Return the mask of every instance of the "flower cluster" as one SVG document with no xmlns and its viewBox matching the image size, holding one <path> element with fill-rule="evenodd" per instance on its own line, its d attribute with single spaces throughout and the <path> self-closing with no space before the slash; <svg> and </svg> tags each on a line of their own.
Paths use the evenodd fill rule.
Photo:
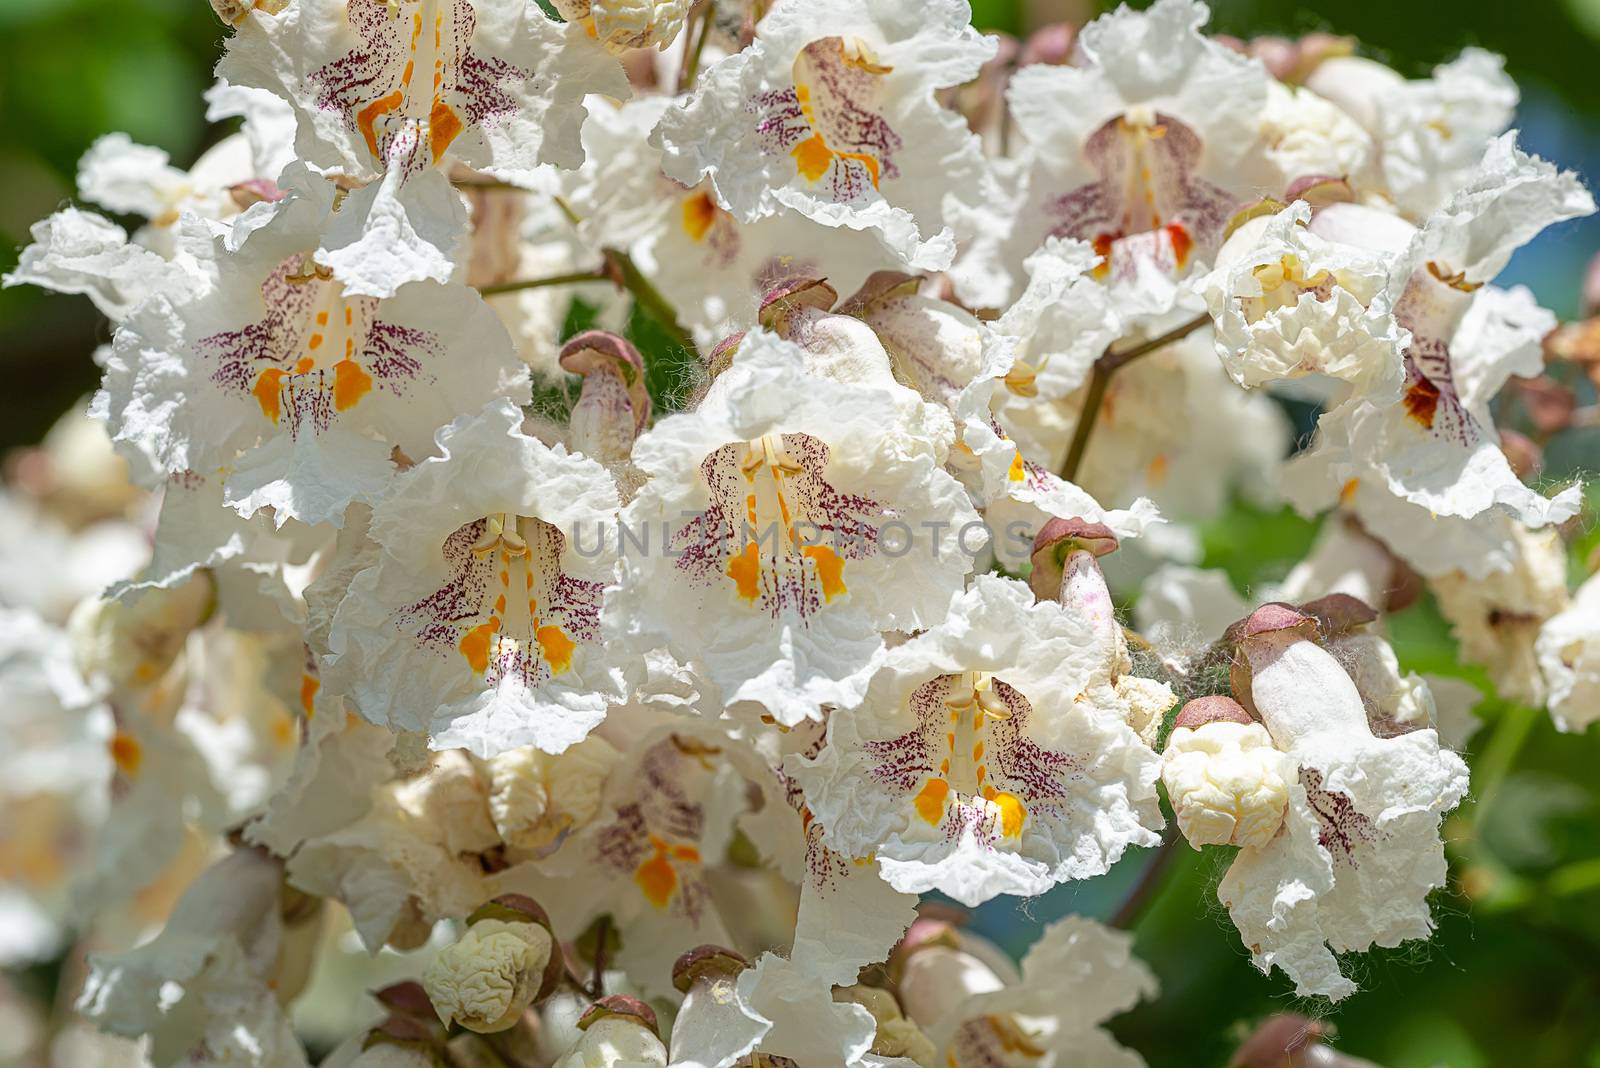
<svg viewBox="0 0 1600 1068">
<path fill-rule="evenodd" d="M 500 1063 L 554 1066 L 1142 1064 L 1100 1025 L 1158 990 L 1125 934 L 1079 916 L 1049 924 L 1018 965 L 918 900 L 934 890 L 967 907 L 1102 875 L 1128 853 L 1187 843 L 1234 852 L 1217 894 L 1255 965 L 1332 1000 L 1356 989 L 1340 956 L 1430 936 L 1429 897 L 1448 877 L 1440 822 L 1468 793 L 1461 691 L 1401 670 L 1385 622 L 1421 580 L 1505 697 L 1543 705 L 1566 731 L 1600 718 L 1600 578 L 1569 595 L 1560 525 L 1580 511 L 1581 487 L 1536 488 L 1493 422 L 1503 386 L 1540 373 L 1554 316 L 1494 277 L 1543 228 L 1595 209 L 1578 178 L 1522 151 L 1507 127 L 1516 93 L 1494 57 L 1474 51 L 1414 82 L 1325 40 L 1285 68 L 1207 34 L 1199 0 L 1120 10 L 1019 53 L 972 29 L 966 0 L 555 0 L 395 0 L 213 0 L 231 30 L 208 113 L 243 125 L 187 171 L 115 134 L 82 161 L 81 199 L 146 221 L 133 235 L 96 211 L 70 206 L 42 221 L 8 281 L 88 295 L 113 324 L 100 391 L 30 458 L 34 475 L 0 497 L 0 704 L 11 727 L 0 856 L 0 959 L 48 958 L 73 938 L 92 948 L 76 1011 L 121 1043 L 70 1033 L 103 1064 L 306 1066 L 308 1033 L 343 1067 Z M 1278 590 L 1250 599 L 1198 568 L 1197 527 L 1239 492 L 1327 516 L 1318 545 Z M 1294 455 L 1278 396 L 1318 402 L 1316 436 Z M 380 1007 L 312 1021 L 300 1005 L 378 986 Z M 1142 580 L 1135 633 L 1118 609 Z"/>
</svg>

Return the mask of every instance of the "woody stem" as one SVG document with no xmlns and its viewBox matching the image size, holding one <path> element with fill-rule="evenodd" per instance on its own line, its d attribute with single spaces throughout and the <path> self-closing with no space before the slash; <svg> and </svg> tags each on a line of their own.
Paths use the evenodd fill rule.
<svg viewBox="0 0 1600 1068">
<path fill-rule="evenodd" d="M 1080 469 L 1112 375 L 1123 366 L 1185 337 L 1211 322 L 1210 314 L 1202 314 L 1156 337 L 1121 351 L 1110 345 L 1093 365 L 1082 412 L 1079 419 L 1060 476 L 1067 481 L 1074 481 Z"/>
</svg>

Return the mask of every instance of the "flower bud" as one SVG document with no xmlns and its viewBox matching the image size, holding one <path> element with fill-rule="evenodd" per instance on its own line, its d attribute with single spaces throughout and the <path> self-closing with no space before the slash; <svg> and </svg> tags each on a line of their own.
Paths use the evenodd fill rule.
<svg viewBox="0 0 1600 1068">
<path fill-rule="evenodd" d="M 611 1068 L 622 1065 L 640 1065 L 664 1068 L 667 1062 L 667 1050 L 659 1036 L 655 1014 L 644 1001 L 625 995 L 611 995 L 598 1000 L 581 1016 L 578 1025 L 583 1033 L 572 1048 L 554 1064 L 551 1068 Z"/>
<path fill-rule="evenodd" d="M 1289 782 L 1294 778 L 1293 763 L 1273 746 L 1271 737 L 1262 725 L 1251 721 L 1241 706 L 1226 697 L 1209 697 L 1190 702 L 1181 712 L 1163 755 L 1162 774 L 1181 832 L 1193 847 L 1217 844 L 1258 847 L 1270 842 L 1282 825 L 1287 807 Z"/>
<path fill-rule="evenodd" d="M 503 895 L 480 908 L 468 918 L 468 927 L 459 940 L 441 951 L 423 972 L 422 982 L 440 1019 L 483 1034 L 510 1029 L 532 1003 L 551 992 L 559 978 L 561 959 L 557 953 L 547 917 L 535 903 L 519 895 Z"/>
<path fill-rule="evenodd" d="M 749 966 L 748 960 L 734 951 L 710 944 L 697 947 L 681 955 L 674 964 L 672 974 L 673 987 L 687 996 L 693 987 L 701 983 L 734 977 Z"/>
<path fill-rule="evenodd" d="M 605 464 L 625 462 L 630 456 L 634 438 L 649 420 L 652 406 L 645 384 L 643 359 L 635 347 L 619 335 L 593 329 L 576 335 L 563 346 L 559 356 L 560 367 L 583 378 L 580 396 L 569 417 L 572 447 Z"/>
<path fill-rule="evenodd" d="M 833 998 L 837 1002 L 850 1002 L 861 1005 L 873 1015 L 876 1025 L 871 1052 L 882 1057 L 909 1059 L 923 1068 L 935 1068 L 938 1059 L 936 1046 L 915 1023 L 905 1017 L 895 997 L 888 990 L 862 985 L 857 985 L 836 991 Z"/>
</svg>

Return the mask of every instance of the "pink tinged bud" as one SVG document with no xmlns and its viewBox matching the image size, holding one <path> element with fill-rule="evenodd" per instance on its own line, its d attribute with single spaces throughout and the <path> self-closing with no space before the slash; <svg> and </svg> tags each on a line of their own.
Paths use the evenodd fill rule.
<svg viewBox="0 0 1600 1068">
<path fill-rule="evenodd" d="M 697 982 L 731 978 L 749 967 L 749 961 L 737 952 L 720 946 L 707 944 L 695 948 L 681 955 L 674 964 L 672 974 L 673 986 L 681 993 L 687 994 Z"/>
<path fill-rule="evenodd" d="M 1339 636 L 1375 621 L 1378 617 L 1377 611 L 1358 598 L 1344 593 L 1333 593 L 1301 605 L 1301 612 L 1314 618 L 1321 636 L 1325 640 Z"/>
<path fill-rule="evenodd" d="M 1056 600 L 1060 594 L 1066 560 L 1074 551 L 1084 551 L 1096 558 L 1116 550 L 1119 544 L 1117 536 L 1104 524 L 1090 522 L 1081 518 L 1050 518 L 1036 535 L 1031 554 L 1032 571 L 1030 575 L 1030 586 L 1038 600 Z"/>
<path fill-rule="evenodd" d="M 241 211 L 257 203 L 281 201 L 286 196 L 271 179 L 257 178 L 231 185 L 228 190 L 230 197 Z"/>
<path fill-rule="evenodd" d="M 581 1016 L 577 1025 L 580 1030 L 587 1030 L 601 1020 L 614 1017 L 629 1018 L 636 1020 L 653 1034 L 659 1037 L 659 1030 L 656 1015 L 649 1005 L 637 998 L 621 994 L 603 997 L 590 1006 Z"/>
<path fill-rule="evenodd" d="M 1064 65 L 1070 61 L 1077 38 L 1077 27 L 1067 22 L 1059 22 L 1044 26 L 1032 33 L 1023 44 L 1017 66 L 1025 66 L 1037 64 Z"/>
<path fill-rule="evenodd" d="M 574 447 L 604 463 L 615 463 L 628 459 L 634 439 L 648 421 L 652 407 L 645 383 L 643 359 L 629 341 L 605 331 L 590 330 L 573 337 L 562 349 L 558 361 L 565 371 L 583 376 L 583 386 L 569 420 Z"/>
<path fill-rule="evenodd" d="M 861 317 L 880 304 L 902 297 L 916 294 L 922 282 L 922 276 L 891 270 L 879 270 L 869 275 L 856 292 L 846 299 L 836 310 L 840 314 Z"/>
<path fill-rule="evenodd" d="M 837 291 L 823 279 L 803 278 L 792 278 L 781 283 L 769 290 L 762 298 L 758 318 L 762 326 L 782 336 L 789 336 L 791 319 L 803 309 L 811 309 L 815 312 L 826 312 L 832 309 L 838 297 Z"/>
<path fill-rule="evenodd" d="M 1529 438 L 1515 430 L 1501 429 L 1499 433 L 1501 449 L 1517 477 L 1525 481 L 1535 478 L 1543 467 L 1542 449 Z"/>
<path fill-rule="evenodd" d="M 919 916 L 910 926 L 891 952 L 886 963 L 891 982 L 896 984 L 904 973 L 907 961 L 919 950 L 932 946 L 941 946 L 952 949 L 959 948 L 960 941 L 956 925 L 946 920 L 927 916 Z"/>
<path fill-rule="evenodd" d="M 406 980 L 373 991 L 372 996 L 392 1014 L 429 1021 L 434 1020 L 434 1010 L 431 1001 L 422 985 L 414 980 Z"/>
<path fill-rule="evenodd" d="M 1301 177 L 1292 182 L 1284 194 L 1284 199 L 1288 202 L 1304 199 L 1315 211 L 1336 203 L 1354 203 L 1356 192 L 1348 180 L 1337 176 L 1311 175 Z"/>
<path fill-rule="evenodd" d="M 1261 715 L 1253 699 L 1252 661 L 1245 651 L 1251 640 L 1259 640 L 1279 632 L 1292 633 L 1307 637 L 1315 635 L 1317 628 L 1316 620 L 1287 603 L 1270 602 L 1259 607 L 1246 618 L 1231 625 L 1224 634 L 1224 641 L 1237 647 L 1230 665 L 1229 680 L 1233 696 L 1253 717 L 1260 719 Z"/>
<path fill-rule="evenodd" d="M 714 379 L 730 367 L 736 355 L 738 348 L 745 336 L 745 331 L 739 331 L 724 338 L 714 345 L 706 357 L 707 371 L 710 378 Z"/>
<path fill-rule="evenodd" d="M 1577 405 L 1577 399 L 1572 389 L 1547 375 L 1531 378 L 1514 380 L 1516 394 L 1536 429 L 1545 434 L 1553 434 L 1569 427 Z"/>
<path fill-rule="evenodd" d="M 1298 1057 L 1310 1046 L 1314 1046 L 1327 1031 L 1322 1023 L 1297 1014 L 1286 1013 L 1272 1016 L 1261 1022 L 1236 1053 L 1230 1063 L 1230 1068 L 1276 1068 L 1299 1063 Z"/>
<path fill-rule="evenodd" d="M 1582 308 L 1585 315 L 1593 316 L 1600 313 L 1600 252 L 1590 260 L 1586 273 L 1582 289 Z"/>
<path fill-rule="evenodd" d="M 1252 39 L 1246 52 L 1254 57 L 1260 59 L 1269 72 L 1276 78 L 1283 81 L 1291 80 L 1299 60 L 1299 50 L 1295 42 L 1286 37 L 1274 36 L 1263 36 Z"/>
<path fill-rule="evenodd" d="M 1249 713 L 1237 701 L 1225 695 L 1212 695 L 1193 699 L 1185 704 L 1174 721 L 1173 729 L 1185 728 L 1194 729 L 1212 722 L 1228 722 L 1246 724 L 1254 722 Z"/>
</svg>

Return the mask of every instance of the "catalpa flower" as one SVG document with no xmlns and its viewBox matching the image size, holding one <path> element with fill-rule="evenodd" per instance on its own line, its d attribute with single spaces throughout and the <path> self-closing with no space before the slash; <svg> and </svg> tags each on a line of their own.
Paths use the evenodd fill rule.
<svg viewBox="0 0 1600 1068">
<path fill-rule="evenodd" d="M 876 856 L 885 880 L 898 891 L 940 890 L 971 907 L 1002 893 L 1031 897 L 1062 881 L 1102 874 L 1131 845 L 1154 845 L 1160 818 L 1154 788 L 1159 761 L 1119 716 L 1086 697 L 1097 658 L 1087 619 L 1055 603 L 1034 604 L 1029 589 L 1013 581 L 983 575 L 951 601 L 945 620 L 879 656 L 865 696 L 831 715 L 827 743 L 814 760 L 800 762 L 793 772 L 830 846 L 847 857 Z"/>
<path fill-rule="evenodd" d="M 858 699 L 882 630 L 922 628 L 938 620 L 984 538 L 960 485 L 941 468 L 952 437 L 948 416 L 893 380 L 880 348 L 880 383 L 846 384 L 806 373 L 807 351 L 764 330 L 753 330 L 736 346 L 731 367 L 717 378 L 696 410 L 662 419 L 634 445 L 633 460 L 650 479 L 622 515 L 622 585 L 606 600 L 606 625 L 639 650 L 663 646 L 682 662 L 698 661 L 728 703 L 756 701 L 787 726 L 820 715 L 821 705 Z"/>
<path fill-rule="evenodd" d="M 1449 621 L 1463 659 L 1486 667 L 1498 693 L 1508 699 L 1537 707 L 1546 701 L 1546 682 L 1537 645 L 1547 621 L 1567 609 L 1570 601 L 1566 583 L 1567 557 L 1564 540 L 1555 528 L 1530 530 L 1506 518 L 1504 522 L 1514 551 L 1509 566 L 1476 577 L 1457 572 L 1431 577 L 1430 584 L 1442 615 Z"/>
<path fill-rule="evenodd" d="M 526 376 L 497 320 L 474 292 L 464 286 L 412 282 L 388 300 L 354 296 L 311 258 L 334 199 L 331 185 L 293 169 L 286 174 L 288 198 L 250 213 L 231 234 L 209 241 L 209 284 L 187 294 L 151 298 L 119 330 L 94 409 L 107 419 L 114 442 L 163 473 L 226 471 L 225 502 L 246 517 L 270 505 L 276 521 L 339 522 L 348 503 L 373 500 L 392 475 L 394 448 L 415 459 L 429 454 L 433 432 L 463 410 L 474 410 L 493 397 L 527 398 Z"/>
<path fill-rule="evenodd" d="M 306 974 L 292 967 L 296 955 L 309 949 L 296 943 L 317 938 L 316 907 L 306 915 L 284 916 L 282 862 L 251 850 L 241 850 L 219 861 L 193 884 L 178 903 L 162 932 L 154 940 L 125 953 L 90 958 L 91 973 L 75 1008 L 107 1031 L 134 1038 L 149 1036 L 153 1064 L 177 1064 L 201 1054 L 215 1060 L 262 1068 L 302 1068 L 309 1063 L 283 1005 L 297 994 Z"/>
<path fill-rule="evenodd" d="M 1442 748 L 1433 728 L 1416 729 L 1387 738 L 1375 734 L 1359 689 L 1337 660 L 1314 640 L 1318 622 L 1289 606 L 1269 603 L 1242 623 L 1235 695 L 1261 719 L 1275 746 L 1298 765 L 1298 778 L 1291 783 L 1283 828 L 1267 843 L 1243 847 L 1217 890 L 1259 969 L 1282 968 L 1296 984 L 1296 993 L 1340 999 L 1355 991 L 1355 983 L 1341 972 L 1335 954 L 1428 937 L 1433 927 L 1426 897 L 1447 878 L 1439 820 L 1463 798 L 1469 781 L 1466 766 L 1456 754 Z"/>
<path fill-rule="evenodd" d="M 404 474 L 374 510 L 369 535 L 382 547 L 376 563 L 356 576 L 334 619 L 324 669 L 327 682 L 369 720 L 399 729 L 427 731 L 436 747 L 465 747 L 483 758 L 529 743 L 554 754 L 583 739 L 604 717 L 607 704 L 621 700 L 620 661 L 600 644 L 601 594 L 614 556 L 580 554 L 575 539 L 586 533 L 596 541 L 615 520 L 618 504 L 616 484 L 597 462 L 522 434 L 522 412 L 508 401 L 496 401 L 475 416 L 463 417 L 437 434 L 437 454 Z"/>
<path fill-rule="evenodd" d="M 1520 245 L 1551 223 L 1593 212 L 1593 201 L 1575 176 L 1516 150 L 1510 133 L 1492 143 L 1472 178 L 1419 230 L 1374 208 L 1337 203 L 1316 214 L 1310 229 L 1332 240 L 1375 248 L 1397 258 L 1389 289 L 1397 322 L 1412 335 L 1403 353 L 1405 374 L 1400 404 L 1350 403 L 1322 417 L 1317 446 L 1296 463 L 1323 469 L 1325 489 L 1372 480 L 1396 497 L 1438 516 L 1474 518 L 1492 507 L 1534 527 L 1561 521 L 1577 509 L 1576 488 L 1549 500 L 1523 485 L 1511 470 L 1494 432 L 1488 403 L 1511 373 L 1537 374 L 1542 366 L 1541 340 L 1555 323 L 1521 288 L 1503 292 L 1486 285 Z M 1304 486 L 1318 481 L 1309 474 L 1294 481 Z"/>
<path fill-rule="evenodd" d="M 1386 196 L 1408 217 L 1419 221 L 1446 202 L 1477 165 L 1486 147 L 1511 124 L 1520 94 L 1505 72 L 1503 59 L 1484 50 L 1468 48 L 1455 61 L 1435 67 L 1432 78 L 1410 81 L 1374 60 L 1352 56 L 1334 56 L 1321 62 L 1306 81 L 1309 89 L 1335 103 L 1370 133 L 1375 145 L 1376 191 Z M 1348 170 L 1319 173 L 1351 174 Z"/>
<path fill-rule="evenodd" d="M 1001 254 L 1000 271 L 1014 273 L 1024 257 L 1050 236 L 1088 241 L 1104 259 L 1097 273 L 1130 289 L 1158 287 L 1214 254 L 1236 205 L 1250 198 L 1253 185 L 1245 157 L 1255 142 L 1270 79 L 1261 65 L 1200 34 L 1208 9 L 1193 0 L 1162 0 L 1143 13 L 1124 8 L 1088 24 L 1077 39 L 1077 61 L 1073 66 L 1032 65 L 1016 73 L 1007 95 L 1026 147 L 1025 195 Z"/>
<path fill-rule="evenodd" d="M 542 163 L 573 167 L 583 160 L 579 136 L 588 91 L 624 98 L 630 93 L 619 65 L 580 28 L 551 21 L 533 0 L 489 4 L 467 0 L 303 0 L 273 13 L 257 9 L 239 24 L 218 72 L 233 83 L 270 90 L 293 104 L 299 121 L 295 149 L 303 162 L 368 183 L 350 194 L 318 259 L 363 293 L 383 297 L 393 292 L 383 275 L 405 269 L 408 278 L 447 281 L 467 226 L 465 212 L 442 167 L 452 160 L 515 184 L 531 185 Z"/>
<path fill-rule="evenodd" d="M 1569 606 L 1545 622 L 1535 643 L 1535 650 L 1548 687 L 1547 699 L 1551 716 L 1560 731 L 1582 732 L 1600 715 L 1600 580 L 1591 577 L 1580 587 Z"/>
<path fill-rule="evenodd" d="M 1277 380 L 1320 374 L 1347 382 L 1354 392 L 1381 405 L 1398 399 L 1404 375 L 1401 354 L 1409 345 L 1409 334 L 1395 320 L 1388 296 L 1391 264 L 1379 253 L 1326 241 L 1307 229 L 1313 213 L 1306 201 L 1298 200 L 1275 215 L 1262 215 L 1241 224 L 1220 249 L 1214 271 L 1196 282 L 1216 323 L 1217 353 L 1231 378 L 1247 390 Z"/>
<path fill-rule="evenodd" d="M 583 830 L 566 838 L 554 854 L 535 865 L 522 865 L 506 873 L 507 888 L 535 896 L 549 911 L 559 931 L 581 931 L 602 914 L 609 913 L 621 939 L 615 962 L 646 991 L 665 993 L 670 987 L 672 962 L 685 951 L 705 942 L 727 943 L 729 937 L 712 894 L 706 870 L 721 861 L 734 831 L 735 818 L 746 804 L 748 780 L 736 766 L 730 751 L 742 743 L 714 728 L 689 720 L 649 727 L 653 718 L 627 706 L 619 712 L 629 734 L 643 733 L 609 771 L 600 813 Z"/>
<path fill-rule="evenodd" d="M 392 170 L 411 174 L 450 159 L 517 184 L 529 184 L 541 163 L 575 168 L 583 159 L 578 133 L 585 114 L 582 98 L 591 91 L 622 99 L 630 94 L 620 68 L 580 26 L 555 23 L 531 0 L 492 4 L 465 0 L 298 0 L 275 13 L 257 9 L 239 24 L 218 72 L 234 84 L 266 89 L 291 102 L 299 119 L 296 153 L 305 162 L 361 180 L 373 180 Z"/>
<path fill-rule="evenodd" d="M 653 137 L 663 150 L 662 168 L 669 177 L 691 188 L 709 176 L 719 204 L 746 224 L 788 207 L 824 226 L 868 230 L 909 269 L 941 270 L 954 253 L 954 237 L 944 223 L 946 198 L 974 202 L 987 198 L 988 181 L 978 142 L 959 116 L 936 103 L 934 90 L 968 81 L 995 49 L 969 25 L 970 12 L 964 0 L 866 5 L 830 0 L 821 4 L 781 0 L 760 20 L 753 45 L 710 66 L 684 104 L 666 113 Z"/>
<path fill-rule="evenodd" d="M 1020 976 L 1005 962 L 997 967 L 992 957 L 974 952 L 973 937 L 962 934 L 954 947 L 937 938 L 911 947 L 901 963 L 897 987 L 908 1016 L 922 1027 L 940 1051 L 938 1062 L 956 1068 L 1002 1065 L 1030 1068 L 1053 1064 L 1080 1064 L 1122 1068 L 1142 1068 L 1144 1060 L 1116 1042 L 1101 1024 L 1155 995 L 1158 983 L 1148 967 L 1132 955 L 1132 936 L 1082 917 L 1068 916 L 1047 926 L 1022 959 Z"/>
<path fill-rule="evenodd" d="M 962 471 L 993 535 L 990 547 L 999 561 L 1014 568 L 1029 558 L 1036 534 L 1052 519 L 1082 519 L 1106 524 L 1119 537 L 1137 537 L 1163 521 L 1150 500 L 1139 496 L 1127 509 L 1107 509 L 1077 485 L 1058 476 L 1050 465 L 1061 463 L 1052 437 L 1064 445 L 1068 435 L 1046 434 L 1030 415 L 1051 406 L 1042 391 L 1062 388 L 1062 374 L 1074 360 L 1048 354 L 1032 365 L 1003 341 L 986 348 L 980 370 L 952 403 L 961 434 L 961 456 L 976 462 Z M 1022 343 L 1037 353 L 1044 331 Z M 1023 324 L 1003 318 L 998 327 L 1003 331 L 1017 329 Z"/>
</svg>

